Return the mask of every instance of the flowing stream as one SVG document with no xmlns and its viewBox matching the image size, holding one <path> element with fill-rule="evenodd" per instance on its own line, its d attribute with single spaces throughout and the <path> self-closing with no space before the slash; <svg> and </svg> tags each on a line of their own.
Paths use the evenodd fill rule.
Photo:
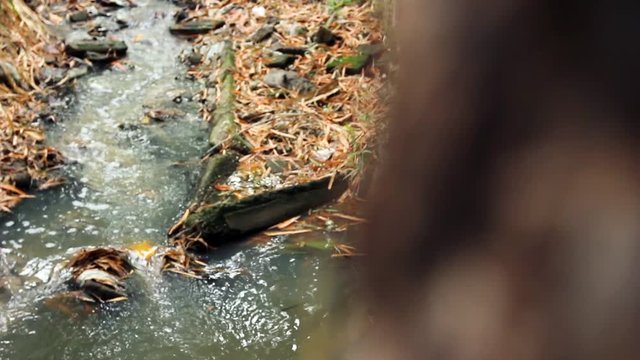
<svg viewBox="0 0 640 360">
<path fill-rule="evenodd" d="M 71 310 L 46 299 L 65 288 L 53 269 L 75 248 L 94 245 L 129 245 L 144 241 L 165 245 L 167 228 L 174 222 L 192 195 L 198 158 L 206 150 L 207 126 L 197 116 L 197 104 L 186 99 L 198 90 L 195 82 L 185 79 L 185 67 L 178 62 L 177 55 L 190 46 L 189 42 L 172 37 L 168 31 L 174 6 L 162 0 L 142 0 L 137 8 L 120 10 L 128 19 L 130 27 L 115 34 L 129 44 L 128 67 L 93 73 L 78 80 L 74 96 L 61 103 L 65 108 L 61 122 L 50 129 L 48 141 L 75 163 L 66 169 L 68 183 L 60 188 L 39 193 L 36 199 L 24 201 L 12 214 L 0 218 L 0 248 L 7 250 L 10 261 L 16 263 L 11 296 L 0 293 L 0 359 L 293 359 L 305 347 L 312 343 L 318 328 L 330 318 L 336 303 L 336 293 L 346 294 L 348 261 L 332 259 L 327 251 L 291 251 L 283 237 L 258 244 L 247 243 L 230 246 L 210 254 L 208 264 L 221 270 L 213 279 L 202 281 L 166 275 L 147 274 L 131 284 L 131 300 L 88 311 Z M 177 120 L 140 126 L 145 107 L 170 103 L 181 93 L 184 99 L 177 107 L 188 115 Z M 309 236 L 316 241 L 330 240 L 331 234 L 317 233 Z"/>
</svg>

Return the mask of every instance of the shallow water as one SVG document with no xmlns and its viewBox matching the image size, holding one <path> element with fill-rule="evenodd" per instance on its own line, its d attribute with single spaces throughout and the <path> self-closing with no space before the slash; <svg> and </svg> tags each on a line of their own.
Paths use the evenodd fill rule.
<svg viewBox="0 0 640 360">
<path fill-rule="evenodd" d="M 0 218 L 0 247 L 10 250 L 9 257 L 17 262 L 16 272 L 20 273 L 11 298 L 5 302 L 0 297 L 0 359 L 166 359 L 183 358 L 206 359 L 291 359 L 313 340 L 314 329 L 329 316 L 334 300 L 333 289 L 347 287 L 344 274 L 346 263 L 332 258 L 327 251 L 287 251 L 287 239 L 277 238 L 267 243 L 234 245 L 210 255 L 207 263 L 221 271 L 212 279 L 204 281 L 142 273 L 131 280 L 130 301 L 90 310 L 49 298 L 65 287 L 54 268 L 75 248 L 93 245 L 127 245 L 145 240 L 164 245 L 166 229 L 175 221 L 191 196 L 199 157 L 206 148 L 207 125 L 199 121 L 196 103 L 182 102 L 179 107 L 189 115 L 182 119 L 126 130 L 119 129 L 120 124 L 141 124 L 144 104 L 170 102 L 176 90 L 197 91 L 197 84 L 184 79 L 185 68 L 177 62 L 176 55 L 190 44 L 168 34 L 173 6 L 163 1 L 138 1 L 139 7 L 125 11 L 132 26 L 116 34 L 129 44 L 128 60 L 134 70 L 106 70 L 78 80 L 76 94 L 69 102 L 61 123 L 51 129 L 48 141 L 76 163 L 66 169 L 69 183 L 61 188 L 41 193 L 34 199 L 23 202 L 12 215 Z M 313 234 L 312 239 L 323 241 L 333 235 Z"/>
</svg>

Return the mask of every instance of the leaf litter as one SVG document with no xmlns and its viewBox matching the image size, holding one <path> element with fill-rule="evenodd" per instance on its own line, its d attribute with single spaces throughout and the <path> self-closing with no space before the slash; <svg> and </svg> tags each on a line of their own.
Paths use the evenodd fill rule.
<svg viewBox="0 0 640 360">
<path fill-rule="evenodd" d="M 359 46 L 384 43 L 384 36 L 371 4 L 349 5 L 329 10 L 323 2 L 278 1 L 272 0 L 218 2 L 206 0 L 186 11 L 185 20 L 224 19 L 225 26 L 210 34 L 193 37 L 194 48 L 213 43 L 221 37 L 232 39 L 235 45 L 235 120 L 252 150 L 240 160 L 240 166 L 232 181 L 215 185 L 217 190 L 228 192 L 239 198 L 253 194 L 257 189 L 247 183 L 259 184 L 259 192 L 343 173 L 351 178 L 351 189 L 341 198 L 341 202 L 357 201 L 358 188 L 362 181 L 367 157 L 372 157 L 388 102 L 380 97 L 385 93 L 385 74 L 374 61 L 357 74 L 347 74 L 346 70 L 329 71 L 326 64 L 332 59 L 352 55 Z M 26 10 L 8 14 L 6 8 L 2 7 L 3 25 L 24 30 L 17 33 L 0 31 L 0 38 L 5 45 L 0 46 L 0 68 L 6 79 L 0 86 L 0 210 L 8 211 L 29 194 L 19 187 L 15 174 L 25 168 L 30 182 L 46 188 L 60 184 L 61 180 L 47 173 L 64 162 L 59 151 L 45 145 L 45 135 L 35 115 L 46 111 L 43 94 L 50 91 L 39 86 L 35 70 L 51 57 L 72 67 L 78 64 L 65 58 L 62 45 L 53 43 L 47 33 L 34 21 L 25 20 L 40 17 L 46 24 L 59 24 L 65 18 L 60 11 L 39 11 L 37 16 L 25 6 Z M 195 244 L 202 243 L 197 234 L 189 234 L 169 248 L 140 243 L 128 249 L 104 247 L 83 249 L 74 254 L 68 263 L 76 290 L 68 293 L 83 301 L 100 303 L 122 301 L 128 298 L 124 282 L 135 269 L 130 260 L 132 253 L 149 262 L 159 258 L 161 270 L 193 278 L 202 278 L 207 266 L 188 250 Z M 300 234 L 315 230 L 345 231 L 348 226 L 366 221 L 358 216 L 320 210 L 303 219 L 296 216 L 263 233 L 269 236 Z M 276 56 L 290 53 L 294 58 L 285 65 L 284 78 L 293 77 L 305 86 L 291 87 L 274 85 L 266 80 L 275 70 L 272 61 Z M 329 45 L 313 43 L 311 33 L 326 26 L 337 40 Z M 211 77 L 211 68 L 202 63 L 191 67 L 188 74 L 197 80 Z M 351 245 L 333 244 L 334 256 L 347 257 L 359 255 Z M 92 2 L 72 2 L 69 9 L 86 10 Z M 212 110 L 202 106 L 202 115 L 205 120 L 212 120 Z M 274 28 L 257 41 L 255 35 L 266 27 Z M 169 233 L 176 231 L 189 214 L 185 214 Z M 10 68 L 16 68 L 17 76 L 6 75 Z M 229 138 L 222 150 L 226 151 L 230 144 Z"/>
</svg>

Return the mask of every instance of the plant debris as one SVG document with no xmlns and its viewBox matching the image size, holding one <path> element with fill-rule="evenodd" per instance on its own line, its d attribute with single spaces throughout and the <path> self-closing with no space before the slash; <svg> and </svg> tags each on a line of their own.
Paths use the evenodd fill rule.
<svg viewBox="0 0 640 360">
<path fill-rule="evenodd" d="M 67 265 L 71 270 L 73 287 L 83 292 L 77 297 L 81 300 L 100 303 L 121 301 L 127 299 L 126 288 L 123 281 L 130 275 L 133 270 L 133 266 L 127 261 L 127 252 L 122 250 L 108 247 L 101 248 L 94 248 L 82 249 L 74 254 Z"/>
<path fill-rule="evenodd" d="M 191 68 L 189 74 L 197 79 L 224 79 L 229 70 L 227 66 L 216 66 L 216 44 L 223 40 L 233 42 L 234 121 L 239 133 L 251 150 L 241 158 L 237 170 L 224 181 L 211 185 L 217 190 L 239 199 L 344 173 L 351 181 L 351 191 L 342 197 L 343 201 L 354 197 L 364 174 L 367 161 L 375 156 L 373 149 L 386 111 L 384 73 L 376 62 L 387 51 L 384 47 L 385 38 L 371 3 L 355 3 L 329 9 L 324 2 L 282 2 L 271 0 L 227 1 L 222 4 L 206 2 L 191 10 L 186 10 L 188 18 L 213 17 L 226 23 L 222 28 L 194 39 L 194 52 L 205 54 L 206 60 Z M 237 137 L 227 137 L 220 148 L 216 145 L 208 154 L 236 149 Z M 217 124 L 216 113 L 203 106 L 203 117 Z M 220 98 L 225 89 L 214 80 L 215 88 L 208 89 Z M 200 211 L 197 207 L 190 207 L 191 214 Z M 188 244 L 198 243 L 198 236 Z M 213 69 L 221 74 L 210 74 Z"/>
<path fill-rule="evenodd" d="M 63 158 L 56 149 L 46 146 L 44 133 L 41 124 L 43 119 L 51 118 L 46 109 L 45 99 L 50 90 L 46 88 L 48 79 L 39 77 L 49 66 L 48 62 L 54 62 L 71 67 L 64 56 L 60 44 L 56 44 L 40 21 L 38 15 L 21 0 L 0 0 L 0 58 L 0 211 L 8 212 L 23 199 L 31 197 L 27 191 L 48 188 L 63 182 L 50 172 L 62 164 Z"/>
</svg>

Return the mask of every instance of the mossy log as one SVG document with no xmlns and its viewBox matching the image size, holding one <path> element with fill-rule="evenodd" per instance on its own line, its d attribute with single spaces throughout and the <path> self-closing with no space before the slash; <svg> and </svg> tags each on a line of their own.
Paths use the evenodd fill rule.
<svg viewBox="0 0 640 360">
<path fill-rule="evenodd" d="M 231 151 L 224 154 L 216 154 L 207 159 L 197 187 L 194 203 L 213 202 L 218 201 L 218 194 L 214 187 L 216 183 L 230 176 L 236 169 L 238 165 L 240 156 L 235 152 Z"/>
<path fill-rule="evenodd" d="M 213 115 L 213 126 L 210 133 L 209 140 L 209 145 L 218 150 L 225 141 L 229 141 L 229 145 L 233 148 L 243 153 L 250 151 L 250 144 L 244 139 L 240 133 L 240 127 L 235 121 L 235 84 L 234 80 L 235 64 L 235 55 L 230 41 L 225 41 L 223 49 L 220 56 L 220 61 L 218 71 L 219 96 L 215 111 Z"/>
<path fill-rule="evenodd" d="M 347 190 L 348 182 L 344 176 L 337 175 L 332 182 L 329 177 L 272 191 L 268 191 L 241 199 L 232 198 L 203 206 L 188 217 L 184 226 L 196 232 L 211 246 L 216 246 L 267 228 L 273 225 L 322 205 L 341 196 Z"/>
</svg>

